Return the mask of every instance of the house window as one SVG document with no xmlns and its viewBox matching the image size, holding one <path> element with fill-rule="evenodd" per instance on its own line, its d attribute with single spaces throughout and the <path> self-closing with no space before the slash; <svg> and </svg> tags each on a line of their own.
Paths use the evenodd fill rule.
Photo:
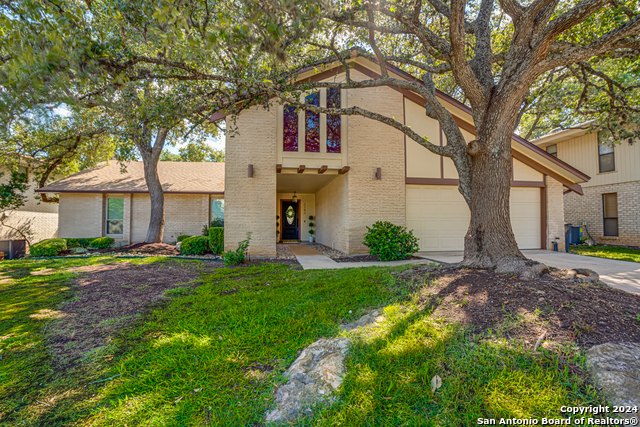
<svg viewBox="0 0 640 427">
<path fill-rule="evenodd" d="M 305 111 L 305 152 L 320 152 L 320 117 L 319 113 L 314 113 L 309 111 Z M 305 103 L 311 105 L 320 107 L 320 93 L 316 92 L 305 97 Z"/>
<path fill-rule="evenodd" d="M 28 181 L 28 168 L 24 166 L 18 166 L 17 168 L 17 172 L 26 176 Z"/>
<path fill-rule="evenodd" d="M 546 147 L 546 149 L 547 153 L 554 157 L 558 158 L 557 153 L 557 144 L 553 144 Z"/>
<path fill-rule="evenodd" d="M 327 115 L 327 130 L 326 153 L 341 153 L 341 115 Z M 327 108 L 341 108 L 340 89 L 334 88 L 330 88 L 327 92 Z"/>
<path fill-rule="evenodd" d="M 601 173 L 615 171 L 615 167 L 614 150 L 612 145 L 605 140 L 600 140 L 600 137 L 598 143 L 599 172 Z"/>
<path fill-rule="evenodd" d="M 617 193 L 611 193 L 602 195 L 603 203 L 603 212 L 604 236 L 618 236 L 618 216 L 617 197 Z"/>
<path fill-rule="evenodd" d="M 224 199 L 213 199 L 211 205 L 211 219 L 212 221 L 217 220 L 224 220 Z"/>
<path fill-rule="evenodd" d="M 298 114 L 293 106 L 289 105 L 284 105 L 283 138 L 283 151 L 298 151 Z"/>
<path fill-rule="evenodd" d="M 106 235 L 123 235 L 124 202 L 124 198 L 107 198 L 107 214 Z"/>
</svg>

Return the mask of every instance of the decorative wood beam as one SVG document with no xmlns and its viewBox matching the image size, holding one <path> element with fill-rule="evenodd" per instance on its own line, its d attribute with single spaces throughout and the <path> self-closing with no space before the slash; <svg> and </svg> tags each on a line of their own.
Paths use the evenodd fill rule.
<svg viewBox="0 0 640 427">
<path fill-rule="evenodd" d="M 276 171 L 277 173 L 281 173 L 282 171 L 282 164 L 277 164 L 276 167 Z"/>
<path fill-rule="evenodd" d="M 297 170 L 298 175 L 299 174 L 303 173 L 305 169 L 305 165 L 300 165 Z"/>
<path fill-rule="evenodd" d="M 318 174 L 322 174 L 327 170 L 328 166 L 326 165 L 322 165 L 320 169 L 318 169 Z"/>
<path fill-rule="evenodd" d="M 343 174 L 347 173 L 350 169 L 350 166 L 345 166 L 340 170 L 339 169 L 338 174 Z"/>
</svg>

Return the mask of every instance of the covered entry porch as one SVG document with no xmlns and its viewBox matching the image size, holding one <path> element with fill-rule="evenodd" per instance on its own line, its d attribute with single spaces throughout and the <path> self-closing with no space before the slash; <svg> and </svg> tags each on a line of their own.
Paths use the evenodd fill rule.
<svg viewBox="0 0 640 427">
<path fill-rule="evenodd" d="M 276 242 L 308 242 L 313 241 L 330 246 L 337 244 L 329 238 L 333 235 L 328 229 L 337 223 L 346 222 L 346 218 L 339 218 L 341 212 L 346 214 L 346 210 L 340 207 L 342 200 L 347 201 L 340 194 L 332 189 L 337 181 L 346 180 L 348 168 L 331 170 L 325 167 L 311 170 L 304 168 L 279 170 L 276 180 Z M 344 189 L 346 195 L 346 185 Z"/>
</svg>

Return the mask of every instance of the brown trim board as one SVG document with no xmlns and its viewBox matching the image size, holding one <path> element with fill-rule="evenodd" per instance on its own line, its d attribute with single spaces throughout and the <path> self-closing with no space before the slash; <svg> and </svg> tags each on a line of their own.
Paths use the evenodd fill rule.
<svg viewBox="0 0 640 427">
<path fill-rule="evenodd" d="M 541 209 L 540 216 L 541 214 L 541 249 L 546 250 L 547 248 L 547 223 L 548 219 L 547 212 L 547 187 L 546 189 L 547 181 L 547 177 L 545 174 L 543 183 L 544 185 L 541 189 L 540 197 L 541 197 L 540 203 Z"/>
<path fill-rule="evenodd" d="M 405 180 L 405 184 L 422 185 L 452 185 L 459 186 L 459 179 L 431 178 L 411 178 L 407 177 Z M 511 187 L 522 187 L 541 188 L 545 187 L 545 183 L 542 181 L 517 181 L 513 180 L 509 183 Z"/>
</svg>

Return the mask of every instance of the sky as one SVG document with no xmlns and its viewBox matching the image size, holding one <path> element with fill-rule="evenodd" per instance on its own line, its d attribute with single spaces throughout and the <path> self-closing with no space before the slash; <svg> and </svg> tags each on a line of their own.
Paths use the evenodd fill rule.
<svg viewBox="0 0 640 427">
<path fill-rule="evenodd" d="M 225 146 L 225 134 L 221 134 L 216 138 L 208 138 L 204 141 L 213 148 L 217 150 L 224 150 Z M 185 146 L 187 144 L 178 144 L 175 146 L 165 145 L 165 150 L 169 152 L 174 154 L 178 154 L 180 148 Z"/>
</svg>

